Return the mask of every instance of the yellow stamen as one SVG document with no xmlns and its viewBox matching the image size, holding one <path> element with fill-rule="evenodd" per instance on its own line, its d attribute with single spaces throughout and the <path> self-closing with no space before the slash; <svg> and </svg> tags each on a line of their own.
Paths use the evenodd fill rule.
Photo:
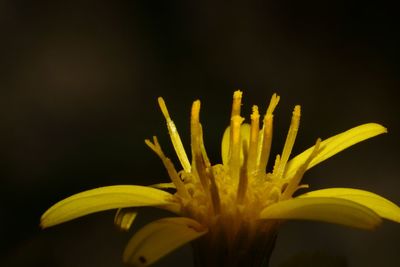
<svg viewBox="0 0 400 267">
<path fill-rule="evenodd" d="M 241 141 L 241 136 L 240 131 L 241 125 L 244 119 L 238 115 L 231 118 L 231 134 L 230 139 L 231 137 L 231 146 L 230 148 L 231 152 L 229 164 L 231 174 L 231 178 L 232 176 L 234 182 L 237 182 L 239 180 L 240 170 L 240 165 Z"/>
<path fill-rule="evenodd" d="M 279 102 L 280 98 L 280 96 L 275 93 L 274 93 L 272 97 L 271 98 L 269 106 L 268 106 L 266 114 L 270 114 L 272 115 L 275 109 Z"/>
<path fill-rule="evenodd" d="M 237 193 L 237 197 L 238 203 L 243 203 L 247 189 L 248 185 L 248 173 L 247 169 L 248 153 L 246 144 L 243 143 L 243 151 L 244 163 L 241 169 L 240 170 L 240 176 Z"/>
<path fill-rule="evenodd" d="M 260 140 L 260 148 L 258 165 L 257 169 L 259 173 L 261 173 L 265 172 L 267 164 L 269 159 L 272 140 L 273 124 L 273 115 L 271 114 L 267 114 L 264 118 L 264 122 L 262 136 L 262 143 Z"/>
<path fill-rule="evenodd" d="M 241 104 L 242 96 L 242 92 L 239 90 L 238 90 L 234 92 L 233 99 L 232 110 L 231 117 L 238 116 L 240 116 Z"/>
<path fill-rule="evenodd" d="M 202 160 L 201 139 L 201 128 L 199 120 L 200 106 L 200 102 L 201 101 L 197 100 L 193 102 L 191 113 L 191 140 L 192 158 L 192 162 L 193 168 L 197 171 L 199 179 L 202 185 L 205 192 L 208 192 L 208 182 L 205 176 L 202 174 L 204 166 L 204 161 Z"/>
<path fill-rule="evenodd" d="M 300 118 L 300 107 L 298 104 L 294 109 L 292 116 L 291 122 L 287 137 L 285 142 L 284 147 L 279 165 L 275 175 L 280 178 L 283 176 L 283 173 L 287 162 L 291 153 L 297 134 L 299 128 Z"/>
<path fill-rule="evenodd" d="M 203 129 L 201 123 L 199 123 L 200 127 L 200 142 L 202 155 L 204 162 L 206 166 L 207 167 L 211 167 L 211 163 L 207 155 L 207 154 L 204 143 L 203 134 Z"/>
<path fill-rule="evenodd" d="M 247 164 L 247 168 L 249 176 L 251 177 L 253 176 L 255 171 L 256 171 L 257 159 L 257 150 L 259 135 L 259 117 L 260 117 L 257 106 L 253 106 L 251 117 L 250 141 L 249 148 Z"/>
<path fill-rule="evenodd" d="M 276 173 L 279 166 L 280 162 L 281 159 L 279 154 L 277 155 L 276 156 L 274 164 L 272 173 Z"/>
<path fill-rule="evenodd" d="M 163 163 L 171 179 L 171 180 L 175 185 L 177 190 L 177 194 L 178 194 L 185 198 L 189 198 L 190 197 L 187 190 L 179 176 L 171 160 L 165 156 L 158 141 L 156 136 L 153 137 L 153 142 L 152 142 L 148 139 L 145 140 L 146 145 L 147 145 L 159 156 Z"/>
<path fill-rule="evenodd" d="M 183 168 L 186 172 L 190 172 L 191 170 L 191 165 L 184 148 L 180 137 L 176 127 L 170 116 L 167 108 L 165 102 L 162 97 L 159 97 L 158 100 L 159 105 L 162 112 L 166 120 L 169 133 L 172 143 L 178 157 Z"/>
<path fill-rule="evenodd" d="M 230 169 L 231 177 L 235 183 L 239 181 L 240 165 L 240 154 L 241 148 L 240 127 L 243 119 L 240 115 L 241 107 L 242 93 L 239 89 L 233 93 L 233 99 L 231 116 L 230 127 L 230 135 L 229 158 L 229 165 Z"/>
<path fill-rule="evenodd" d="M 289 182 L 283 194 L 282 195 L 282 199 L 287 199 L 291 197 L 295 191 L 301 188 L 306 188 L 309 186 L 307 185 L 303 185 L 299 186 L 300 182 L 310 163 L 315 157 L 318 154 L 321 141 L 321 140 L 322 139 L 318 138 L 312 152 L 311 153 L 303 165 L 299 167 L 299 168 L 294 176 Z"/>
<path fill-rule="evenodd" d="M 272 140 L 273 124 L 273 113 L 276 107 L 279 102 L 280 97 L 274 93 L 271 99 L 265 116 L 263 122 L 263 128 L 261 132 L 258 150 L 258 155 L 257 168 L 260 173 L 264 172 L 266 168 L 269 158 Z"/>
<path fill-rule="evenodd" d="M 241 121 L 239 124 L 240 118 L 241 105 L 242 95 L 242 91 L 238 90 L 234 92 L 233 97 L 232 110 L 231 114 L 230 129 L 230 135 L 229 158 L 230 166 L 234 166 L 231 164 L 239 164 L 240 160 L 240 125 Z"/>
<path fill-rule="evenodd" d="M 215 180 L 215 176 L 212 169 L 210 169 L 210 190 L 212 202 L 215 214 L 219 214 L 221 211 L 221 205 L 219 193 L 217 185 Z"/>
<path fill-rule="evenodd" d="M 207 156 L 203 142 L 202 129 L 199 118 L 201 104 L 199 100 L 193 101 L 191 116 L 191 134 L 192 148 L 193 168 L 197 173 L 199 179 L 205 192 L 211 199 L 213 206 L 214 212 L 218 214 L 220 211 L 220 199 L 217 186 L 215 180 L 214 176 L 211 169 L 211 165 Z"/>
</svg>

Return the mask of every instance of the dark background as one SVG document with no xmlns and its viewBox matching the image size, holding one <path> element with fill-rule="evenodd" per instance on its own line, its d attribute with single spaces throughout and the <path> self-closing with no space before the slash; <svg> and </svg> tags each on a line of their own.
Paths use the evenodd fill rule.
<svg viewBox="0 0 400 267">
<path fill-rule="evenodd" d="M 199 97 L 202 101 L 202 118 L 207 149 L 214 163 L 219 161 L 219 143 L 228 120 L 232 92 L 240 87 L 244 92 L 243 114 L 248 117 L 252 104 L 259 104 L 264 111 L 272 93 L 281 94 L 281 101 L 275 114 L 274 154 L 280 152 L 290 120 L 290 114 L 294 104 L 301 104 L 303 109 L 302 123 L 295 149 L 296 154 L 314 143 L 317 137 L 324 138 L 365 122 L 379 122 L 388 127 L 390 133 L 358 145 L 307 172 L 305 180 L 314 189 L 329 187 L 353 187 L 374 191 L 400 204 L 399 149 L 400 120 L 398 116 L 399 60 L 398 18 L 396 9 L 386 1 L 109 1 L 37 1 L 1 0 L 0 5 L 0 84 L 1 152 L 5 157 L 1 162 L 0 193 L 0 266 L 122 266 L 121 256 L 124 246 L 134 231 L 122 234 L 113 225 L 113 212 L 99 213 L 46 230 L 38 229 L 39 217 L 50 205 L 67 196 L 94 187 L 117 184 L 149 184 L 168 180 L 160 162 L 144 144 L 143 139 L 157 134 L 169 155 L 173 154 L 163 119 L 156 102 L 157 96 L 163 96 L 187 146 L 191 102 Z M 400 225 L 386 221 L 377 231 L 367 232 L 327 224 L 308 222 L 289 222 L 281 230 L 272 262 L 274 267 L 297 255 L 317 253 L 346 261 L 348 266 L 397 266 L 399 249 Z M 191 266 L 191 250 L 187 246 L 162 260 L 157 266 Z M 136 229 L 153 218 L 166 215 L 153 209 L 146 209 L 134 225 Z"/>
</svg>

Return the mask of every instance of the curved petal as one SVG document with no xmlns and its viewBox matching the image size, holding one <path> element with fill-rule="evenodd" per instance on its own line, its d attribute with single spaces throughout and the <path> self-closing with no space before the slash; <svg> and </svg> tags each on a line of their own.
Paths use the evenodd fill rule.
<svg viewBox="0 0 400 267">
<path fill-rule="evenodd" d="M 321 221 L 339 224 L 347 226 L 365 229 L 373 229 L 381 223 L 381 219 L 375 212 L 368 208 L 355 202 L 349 200 L 336 198 L 324 197 L 310 197 L 306 198 L 296 198 L 284 201 L 278 202 L 264 209 L 261 213 L 260 217 L 263 219 L 297 219 Z"/>
<path fill-rule="evenodd" d="M 312 167 L 334 155 L 351 146 L 355 144 L 383 133 L 387 133 L 387 129 L 381 125 L 374 123 L 368 123 L 353 128 L 342 133 L 336 135 L 325 140 L 320 143 L 319 151 L 315 158 L 310 162 L 307 169 Z M 313 146 L 295 157 L 288 162 L 285 174 L 285 176 L 289 178 L 293 176 L 298 168 L 304 163 L 312 152 L 313 150 Z"/>
<path fill-rule="evenodd" d="M 155 262 L 164 256 L 183 245 L 205 234 L 208 231 L 196 221 L 188 218 L 180 217 L 176 217 L 174 218 L 166 218 L 155 221 L 145 226 L 134 235 L 129 242 L 124 252 L 123 257 L 124 262 L 137 266 L 147 266 Z"/>
<path fill-rule="evenodd" d="M 223 165 L 227 165 L 229 161 L 230 145 L 230 127 L 231 126 L 227 127 L 223 135 L 222 141 L 221 144 L 221 153 L 222 161 Z M 251 128 L 250 124 L 244 122 L 241 126 L 240 130 L 241 140 L 241 152 L 240 156 L 242 164 L 244 159 L 243 150 L 243 142 L 246 146 L 248 151 L 248 149 L 250 141 L 250 132 Z"/>
<path fill-rule="evenodd" d="M 329 188 L 325 189 L 313 191 L 300 195 L 299 198 L 318 197 L 332 197 L 349 200 L 370 208 L 372 210 L 382 217 L 400 223 L 400 207 L 388 200 L 377 194 L 363 190 L 358 189 L 346 188 Z"/>
<path fill-rule="evenodd" d="M 114 224 L 123 231 L 128 231 L 130 228 L 136 217 L 138 213 L 136 209 L 134 208 L 120 208 L 116 213 L 114 219 Z"/>
<path fill-rule="evenodd" d="M 148 186 L 150 187 L 160 189 L 176 189 L 176 187 L 174 183 L 157 183 L 159 184 L 154 184 Z"/>
<path fill-rule="evenodd" d="M 57 203 L 48 209 L 41 217 L 41 227 L 46 228 L 58 224 L 89 214 L 101 211 L 112 209 L 129 207 L 152 206 L 167 206 L 173 204 L 173 195 L 164 191 L 144 186 L 126 185 L 117 185 L 98 188 L 82 192 L 71 196 Z"/>
</svg>

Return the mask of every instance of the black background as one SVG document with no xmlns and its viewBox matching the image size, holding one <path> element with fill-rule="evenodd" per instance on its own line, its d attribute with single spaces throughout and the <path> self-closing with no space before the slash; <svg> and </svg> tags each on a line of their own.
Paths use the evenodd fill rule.
<svg viewBox="0 0 400 267">
<path fill-rule="evenodd" d="M 155 101 L 159 95 L 164 98 L 187 146 L 191 102 L 199 97 L 202 101 L 202 119 L 207 149 L 213 162 L 219 162 L 219 144 L 224 128 L 228 124 L 232 91 L 239 89 L 244 91 L 243 115 L 249 116 L 252 103 L 265 108 L 273 91 L 281 95 L 281 101 L 275 114 L 274 154 L 279 153 L 284 141 L 293 106 L 301 103 L 303 110 L 301 128 L 294 152 L 298 153 L 312 144 L 318 136 L 324 138 L 365 122 L 378 122 L 388 127 L 389 133 L 353 147 L 308 172 L 304 180 L 313 189 L 331 187 L 353 187 L 374 191 L 400 204 L 399 149 L 399 55 L 398 20 L 395 8 L 386 1 L 127 1 L 21 1 L 1 0 L 0 5 L 0 84 L 1 152 L 5 157 L 1 162 L 0 193 L 0 266 L 121 266 L 121 252 L 132 233 L 121 233 L 113 227 L 113 212 L 99 213 L 43 231 L 38 226 L 40 215 L 53 203 L 69 195 L 94 187 L 117 184 L 149 184 L 168 180 L 160 162 L 144 144 L 143 139 L 157 134 L 168 154 L 173 155 L 163 119 Z M 397 266 L 399 249 L 400 226 L 388 221 L 375 231 L 367 232 L 327 224 L 308 222 L 289 222 L 281 230 L 272 262 L 274 267 L 299 253 L 320 253 L 343 259 L 350 266 Z M 186 247 L 163 259 L 157 266 L 191 266 L 190 248 Z M 166 215 L 153 209 L 145 209 L 134 227 L 139 227 L 153 218 Z"/>
</svg>

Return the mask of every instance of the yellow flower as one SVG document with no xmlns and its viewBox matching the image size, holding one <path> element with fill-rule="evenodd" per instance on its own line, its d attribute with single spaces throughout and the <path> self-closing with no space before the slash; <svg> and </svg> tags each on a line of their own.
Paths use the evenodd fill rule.
<svg viewBox="0 0 400 267">
<path fill-rule="evenodd" d="M 165 218 L 150 223 L 138 231 L 129 242 L 123 256 L 125 262 L 140 266 L 149 265 L 182 245 L 194 240 L 195 255 L 201 266 L 240 266 L 251 261 L 254 266 L 268 260 L 276 235 L 276 230 L 283 221 L 289 219 L 317 220 L 365 229 L 373 229 L 381 223 L 381 217 L 400 223 L 400 208 L 388 200 L 376 194 L 358 189 L 344 188 L 331 188 L 313 191 L 294 197 L 293 194 L 300 188 L 309 187 L 301 183 L 301 179 L 307 170 L 337 153 L 359 142 L 386 132 L 386 128 L 378 124 L 370 123 L 361 125 L 322 141 L 318 139 L 315 145 L 293 158 L 289 160 L 298 130 L 300 119 L 300 106 L 295 107 L 286 140 L 281 155 L 276 156 L 272 171 L 265 171 L 270 154 L 273 126 L 273 112 L 279 101 L 279 96 L 274 94 L 260 125 L 260 117 L 257 106 L 253 106 L 250 124 L 243 123 L 244 119 L 240 115 L 242 92 L 236 91 L 233 96 L 233 101 L 230 125 L 225 132 L 222 141 L 222 164 L 212 165 L 207 156 L 203 142 L 202 127 L 199 120 L 200 106 L 199 99 L 193 103 L 191 114 L 191 162 L 188 158 L 175 125 L 171 119 L 163 99 L 159 98 L 159 104 L 166 121 L 172 143 L 183 169 L 178 172 L 169 158 L 165 156 L 156 137 L 144 141 L 161 159 L 172 182 L 148 186 L 123 185 L 103 187 L 79 193 L 57 203 L 45 212 L 41 219 L 41 226 L 45 228 L 95 212 L 111 209 L 118 209 L 114 222 L 125 230 L 129 229 L 137 214 L 138 207 L 152 206 L 170 211 L 180 217 Z M 165 189 L 176 189 L 176 194 L 168 193 Z"/>
</svg>

